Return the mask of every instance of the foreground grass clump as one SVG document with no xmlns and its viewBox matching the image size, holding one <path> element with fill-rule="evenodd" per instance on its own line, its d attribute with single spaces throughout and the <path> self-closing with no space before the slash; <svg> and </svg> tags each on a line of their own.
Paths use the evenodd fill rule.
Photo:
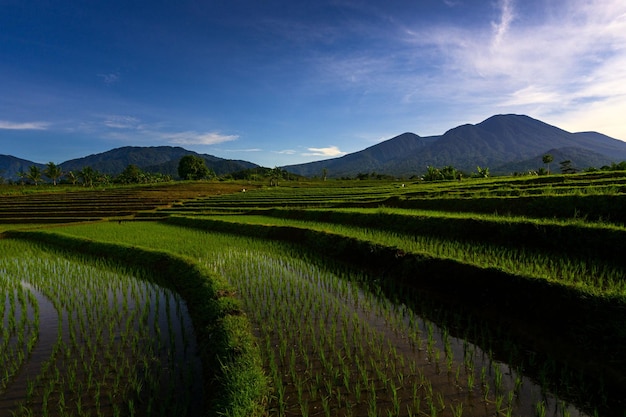
<svg viewBox="0 0 626 417">
<path fill-rule="evenodd" d="M 11 232 L 11 236 L 38 242 L 58 255 L 80 254 L 88 262 L 103 258 L 114 265 L 123 265 L 137 271 L 142 271 L 142 275 L 179 293 L 188 306 L 198 342 L 198 351 L 202 365 L 202 378 L 187 376 L 183 378 L 206 381 L 200 395 L 191 391 L 187 394 L 207 401 L 202 408 L 210 415 L 220 414 L 238 416 L 246 416 L 259 414 L 265 391 L 265 380 L 261 370 L 257 351 L 252 341 L 248 322 L 241 314 L 236 300 L 229 297 L 233 290 L 216 276 L 184 259 L 164 252 L 96 242 L 41 232 Z M 155 407 L 158 401 L 166 400 L 162 392 L 150 392 L 144 381 L 139 381 L 134 390 L 148 392 L 142 399 L 141 408 L 132 397 L 122 408 L 131 415 L 148 407 Z M 139 317 L 125 315 L 122 321 L 128 324 L 127 320 L 145 321 L 158 297 L 152 297 L 150 302 L 146 301 Z M 78 358 L 73 351 L 66 353 L 71 367 L 73 359 L 79 364 L 84 363 L 82 353 L 83 339 L 78 338 L 71 346 L 77 345 Z M 157 412 L 198 415 L 198 408 L 187 412 L 174 408 L 169 410 L 160 406 Z M 141 337 L 133 333 L 131 328 L 127 333 L 134 346 L 141 345 Z M 184 405 L 184 395 L 170 397 L 175 406 Z M 143 359 L 130 357 L 126 359 L 129 364 L 143 363 Z M 183 386 L 175 379 L 167 379 L 179 389 Z M 97 415 L 117 415 L 113 409 Z M 166 348 L 170 354 L 183 350 Z M 83 388 L 82 379 L 77 377 L 78 386 Z M 84 285 L 92 293 L 87 281 Z M 183 337 L 188 341 L 192 334 Z M 81 400 L 81 408 L 85 403 Z"/>
</svg>

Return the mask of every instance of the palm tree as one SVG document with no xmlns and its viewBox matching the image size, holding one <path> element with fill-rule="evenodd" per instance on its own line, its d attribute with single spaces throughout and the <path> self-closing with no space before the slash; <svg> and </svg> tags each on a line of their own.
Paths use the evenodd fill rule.
<svg viewBox="0 0 626 417">
<path fill-rule="evenodd" d="M 83 168 L 83 169 L 78 172 L 78 176 L 79 176 L 83 184 L 83 186 L 87 186 L 92 187 L 99 174 L 97 171 L 92 168 L 88 166 L 84 167 Z"/>
<path fill-rule="evenodd" d="M 61 167 L 53 162 L 49 162 L 43 172 L 44 175 L 53 181 L 53 185 L 57 186 L 57 182 L 59 178 L 63 176 L 63 172 Z"/>
<path fill-rule="evenodd" d="M 33 181 L 36 186 L 41 181 L 42 173 L 41 169 L 37 166 L 33 165 L 29 167 L 29 171 L 26 175 L 29 179 Z"/>
<path fill-rule="evenodd" d="M 548 176 L 550 173 L 550 165 L 549 165 L 553 160 L 553 156 L 549 154 L 545 154 L 542 158 L 542 162 L 547 165 L 547 170 Z"/>
<path fill-rule="evenodd" d="M 19 178 L 21 186 L 22 185 L 24 185 L 24 181 L 27 177 L 27 173 L 23 171 L 23 170 L 21 167 L 17 173 L 18 178 Z"/>
<path fill-rule="evenodd" d="M 76 184 L 78 180 L 78 179 L 76 175 L 73 171 L 68 171 L 67 174 L 68 179 L 72 182 L 73 185 L 77 185 Z"/>
<path fill-rule="evenodd" d="M 439 169 L 432 166 L 427 166 L 427 172 L 424 176 L 423 179 L 427 181 L 434 181 L 443 179 L 443 175 Z"/>
<path fill-rule="evenodd" d="M 490 176 L 489 169 L 488 167 L 482 168 L 479 166 L 477 166 L 477 170 L 476 174 L 474 174 L 475 177 L 480 178 L 487 178 Z"/>
</svg>

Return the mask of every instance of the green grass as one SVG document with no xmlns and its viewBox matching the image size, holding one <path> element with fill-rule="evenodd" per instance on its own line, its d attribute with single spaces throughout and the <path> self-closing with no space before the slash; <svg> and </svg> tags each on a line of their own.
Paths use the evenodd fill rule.
<svg viewBox="0 0 626 417">
<path fill-rule="evenodd" d="M 438 258 L 450 259 L 483 268 L 495 268 L 510 274 L 551 281 L 563 285 L 567 285 L 596 296 L 626 297 L 626 282 L 623 268 L 591 259 L 576 259 L 569 256 L 547 254 L 529 247 L 512 248 L 480 241 L 445 239 L 430 235 L 415 235 L 341 224 L 288 219 L 278 217 L 236 215 L 227 216 L 202 217 L 221 222 L 275 226 L 284 226 L 295 227 L 342 235 L 382 246 L 399 248 L 406 252 L 421 254 Z"/>
</svg>

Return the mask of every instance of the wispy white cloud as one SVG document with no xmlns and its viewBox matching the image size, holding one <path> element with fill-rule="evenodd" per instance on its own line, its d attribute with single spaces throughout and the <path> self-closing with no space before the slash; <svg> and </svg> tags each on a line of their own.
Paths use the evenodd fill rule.
<svg viewBox="0 0 626 417">
<path fill-rule="evenodd" d="M 118 129 L 133 129 L 139 127 L 140 120 L 136 117 L 124 115 L 107 115 L 103 123 L 106 127 Z"/>
<path fill-rule="evenodd" d="M 97 74 L 98 77 L 102 79 L 103 83 L 107 85 L 111 85 L 116 83 L 118 82 L 120 78 L 120 74 L 117 72 L 111 72 L 109 73 L 101 73 Z"/>
<path fill-rule="evenodd" d="M 213 145 L 236 140 L 240 137 L 237 135 L 226 135 L 215 132 L 205 132 L 185 131 L 187 132 L 162 133 L 158 136 L 170 143 L 178 145 Z"/>
<path fill-rule="evenodd" d="M 302 153 L 303 156 L 315 156 L 330 157 L 334 157 L 341 156 L 347 153 L 342 151 L 336 146 L 329 146 L 331 147 L 319 148 L 306 148 L 310 152 Z"/>
<path fill-rule="evenodd" d="M 499 5 L 501 11 L 500 16 L 500 20 L 496 23 L 492 23 L 494 30 L 493 44 L 497 46 L 502 42 L 504 37 L 505 37 L 514 18 L 513 4 L 512 1 L 514 0 L 500 0 Z"/>
<path fill-rule="evenodd" d="M 237 140 L 240 136 L 223 134 L 218 132 L 200 132 L 191 130 L 181 131 L 176 131 L 171 129 L 166 122 L 145 122 L 136 116 L 111 114 L 102 117 L 101 125 L 108 129 L 102 134 L 109 138 L 121 141 L 134 142 L 158 141 L 175 145 L 214 145 Z M 94 131 L 93 124 L 90 124 L 90 129 Z"/>
<path fill-rule="evenodd" d="M 494 110 L 523 113 L 564 123 L 562 127 L 579 126 L 580 114 L 585 113 L 589 128 L 598 129 L 605 124 L 608 103 L 619 112 L 626 114 L 626 5 L 622 0 L 574 0 L 564 3 L 540 2 L 532 15 L 513 0 L 501 0 L 497 5 L 498 18 L 490 26 L 467 28 L 448 24 L 407 30 L 403 34 L 406 45 L 413 46 L 415 56 L 430 57 L 441 70 L 426 77 L 404 74 L 402 80 L 405 102 L 410 104 L 423 97 L 432 101 L 447 100 L 451 103 L 464 104 L 485 115 L 493 114 Z M 626 124 L 612 123 L 612 128 L 603 133 L 626 139 Z"/>
<path fill-rule="evenodd" d="M 286 149 L 284 150 L 277 151 L 273 152 L 275 153 L 283 155 L 293 155 L 297 153 L 297 151 L 290 149 Z"/>
<path fill-rule="evenodd" d="M 260 148 L 246 148 L 242 149 L 225 149 L 222 151 L 227 152 L 246 152 L 244 153 L 253 152 L 260 152 L 264 151 Z"/>
<path fill-rule="evenodd" d="M 551 91 L 546 86 L 530 85 L 510 93 L 505 100 L 498 104 L 499 107 L 507 108 L 508 107 L 520 106 L 538 104 L 556 104 L 562 99 L 559 93 L 555 91 Z"/>
<path fill-rule="evenodd" d="M 399 23 L 385 33 L 374 27 L 369 34 L 372 47 L 365 46 L 343 54 L 321 54 L 313 60 L 318 72 L 318 81 L 343 92 L 350 91 L 356 93 L 350 103 L 355 106 L 364 104 L 380 108 L 380 96 L 396 106 L 386 106 L 385 111 L 419 111 L 421 116 L 439 117 L 432 112 L 463 109 L 462 119 L 467 121 L 499 112 L 523 113 L 552 122 L 565 122 L 564 128 L 579 126 L 580 112 L 588 112 L 589 129 L 599 130 L 604 127 L 609 106 L 615 106 L 618 113 L 626 114 L 626 3 L 622 0 L 572 0 L 565 2 L 538 0 L 530 6 L 521 0 L 498 0 L 491 3 L 493 15 L 468 26 L 467 21 L 439 20 L 430 24 L 419 21 L 414 25 Z M 621 115 L 605 133 L 626 140 L 626 126 Z M 443 1 L 449 6 L 472 8 L 485 7 L 472 2 Z"/>
<path fill-rule="evenodd" d="M 9 130 L 44 130 L 48 129 L 49 124 L 44 122 L 16 122 L 6 121 L 0 120 L 0 129 Z"/>
</svg>

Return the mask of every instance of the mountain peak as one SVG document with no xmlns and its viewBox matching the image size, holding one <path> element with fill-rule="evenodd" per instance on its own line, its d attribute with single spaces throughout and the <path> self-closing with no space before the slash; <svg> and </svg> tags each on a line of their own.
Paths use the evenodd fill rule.
<svg viewBox="0 0 626 417">
<path fill-rule="evenodd" d="M 134 165 L 145 171 L 166 174 L 176 178 L 178 163 L 183 156 L 191 154 L 198 156 L 205 160 L 207 167 L 213 170 L 218 175 L 231 173 L 257 167 L 257 165 L 250 162 L 225 159 L 205 154 L 199 154 L 181 147 L 167 146 L 125 146 L 112 149 L 104 152 L 66 161 L 59 164 L 65 172 L 72 171 L 76 172 L 88 166 L 99 172 L 112 175 L 118 175 L 129 165 Z M 0 155 L 0 178 L 15 179 L 19 171 L 28 171 L 29 167 L 34 165 L 44 169 L 45 165 L 9 156 Z"/>
<path fill-rule="evenodd" d="M 506 174 L 510 172 L 496 172 L 495 168 L 522 161 L 533 165 L 537 155 L 548 153 L 549 149 L 574 148 L 587 151 L 568 152 L 581 160 L 575 161 L 578 167 L 586 167 L 598 162 L 601 155 L 607 160 L 618 162 L 626 159 L 626 143 L 600 134 L 590 133 L 571 133 L 526 115 L 514 114 L 496 114 L 477 124 L 464 124 L 449 130 L 440 136 L 428 137 L 420 137 L 411 133 L 405 133 L 360 151 L 335 159 L 285 167 L 288 171 L 305 176 L 314 176 L 323 167 L 328 168 L 328 175 L 332 177 L 354 176 L 360 173 L 375 173 L 409 177 L 422 174 L 428 166 L 442 167 L 449 165 L 467 172 L 472 172 L 478 166 L 491 168 L 494 173 Z M 539 166 L 524 166 L 525 170 L 537 170 Z"/>
</svg>

